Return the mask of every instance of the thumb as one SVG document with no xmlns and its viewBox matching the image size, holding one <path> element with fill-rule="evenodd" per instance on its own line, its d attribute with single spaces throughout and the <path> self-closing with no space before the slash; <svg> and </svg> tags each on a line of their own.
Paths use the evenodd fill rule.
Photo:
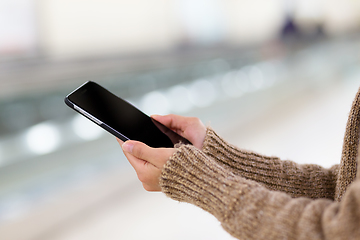
<svg viewBox="0 0 360 240">
<path fill-rule="evenodd" d="M 131 140 L 127 140 L 122 146 L 123 151 L 129 153 L 135 157 L 137 158 L 148 162 L 159 168 L 161 168 L 173 153 L 175 150 L 171 148 L 152 148 L 141 142 Z"/>
<path fill-rule="evenodd" d="M 186 127 L 188 123 L 186 117 L 181 116 L 173 114 L 170 114 L 168 115 L 163 116 L 159 115 L 152 115 L 151 118 L 161 123 L 167 127 L 174 130 L 178 130 L 183 131 Z"/>
<path fill-rule="evenodd" d="M 128 140 L 122 144 L 122 147 L 123 151 L 129 153 L 134 156 L 138 158 L 143 160 L 147 160 L 149 153 L 150 152 L 148 148 L 151 148 L 145 144 L 141 142 L 130 140 Z"/>
</svg>

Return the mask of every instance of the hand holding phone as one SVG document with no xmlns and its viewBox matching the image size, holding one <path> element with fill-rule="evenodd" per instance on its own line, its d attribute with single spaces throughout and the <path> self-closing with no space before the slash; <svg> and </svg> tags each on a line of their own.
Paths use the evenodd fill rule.
<svg viewBox="0 0 360 240">
<path fill-rule="evenodd" d="M 124 142 L 118 139 L 126 157 L 137 173 L 139 179 L 142 183 L 145 190 L 150 191 L 160 191 L 159 181 L 163 167 L 173 154 L 175 153 L 176 149 L 170 148 L 152 148 L 140 142 L 132 141 L 127 141 L 124 145 Z M 164 116 L 154 115 L 153 118 L 165 126 L 180 134 L 191 141 L 195 147 L 202 149 L 202 148 L 206 133 L 206 128 L 198 118 L 190 117 L 185 117 L 171 114 Z"/>
<path fill-rule="evenodd" d="M 126 157 L 136 172 L 140 181 L 141 181 L 145 190 L 150 191 L 160 191 L 159 181 L 163 167 L 170 158 L 177 150 L 174 148 L 152 148 L 141 142 L 133 141 L 128 141 L 123 144 L 123 143 L 118 140 L 121 146 Z"/>
<path fill-rule="evenodd" d="M 195 117 L 187 117 L 171 114 L 163 116 L 159 115 L 152 115 L 151 118 L 159 122 L 165 126 L 170 129 L 189 140 L 194 146 L 201 150 L 205 139 L 207 129 L 200 119 Z"/>
<path fill-rule="evenodd" d="M 160 147 L 171 148 L 178 143 L 191 144 L 189 141 L 154 119 L 151 118 L 129 103 L 110 92 L 95 82 L 88 81 L 65 97 L 65 103 L 70 107 L 123 141 L 132 140 L 136 140 L 144 143 L 151 147 L 159 148 Z"/>
</svg>

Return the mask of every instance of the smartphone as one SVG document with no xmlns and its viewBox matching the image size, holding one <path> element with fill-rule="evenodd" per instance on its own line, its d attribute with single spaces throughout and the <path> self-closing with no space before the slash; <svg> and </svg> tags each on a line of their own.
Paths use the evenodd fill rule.
<svg viewBox="0 0 360 240">
<path fill-rule="evenodd" d="M 171 148 L 178 143 L 191 144 L 189 141 L 170 129 L 150 117 L 125 100 L 123 100 L 95 82 L 88 81 L 76 89 L 65 97 L 65 102 L 68 106 L 84 116 L 115 136 L 123 141 L 130 140 L 136 140 L 144 143 L 151 147 L 164 147 Z"/>
</svg>

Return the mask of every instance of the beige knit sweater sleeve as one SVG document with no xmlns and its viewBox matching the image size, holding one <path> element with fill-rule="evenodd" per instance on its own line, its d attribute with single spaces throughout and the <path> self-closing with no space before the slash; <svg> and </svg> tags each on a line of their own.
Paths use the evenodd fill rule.
<svg viewBox="0 0 360 240">
<path fill-rule="evenodd" d="M 293 198 L 289 195 L 278 191 L 272 191 L 260 184 L 232 173 L 216 160 L 192 146 L 186 145 L 180 147 L 165 165 L 160 180 L 162 191 L 168 196 L 179 201 L 192 203 L 213 214 L 221 223 L 224 229 L 234 236 L 240 239 L 302 239 L 306 240 L 317 239 L 360 239 L 360 213 L 359 209 L 360 203 L 360 184 L 359 180 L 352 183 L 349 187 L 341 202 L 335 202 L 328 199 Z"/>
<path fill-rule="evenodd" d="M 289 194 L 293 197 L 298 197 L 302 196 L 312 198 L 325 198 L 334 199 L 336 182 L 339 164 L 329 169 L 324 168 L 314 164 L 297 164 L 291 161 L 282 161 L 276 157 L 268 157 L 252 152 L 238 149 L 225 141 L 220 137 L 210 128 L 208 128 L 203 148 L 202 150 L 225 169 L 237 175 L 260 183 L 270 190 L 275 190 L 282 191 Z"/>
</svg>

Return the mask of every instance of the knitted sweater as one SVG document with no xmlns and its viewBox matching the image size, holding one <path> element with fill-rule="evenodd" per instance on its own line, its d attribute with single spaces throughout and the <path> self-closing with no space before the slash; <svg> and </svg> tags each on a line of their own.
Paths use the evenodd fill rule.
<svg viewBox="0 0 360 240">
<path fill-rule="evenodd" d="M 278 158 L 265 156 L 236 148 L 225 141 L 209 127 L 202 151 L 190 145 L 180 146 L 164 167 L 160 179 L 160 185 L 164 193 L 171 198 L 183 202 L 191 203 L 202 208 L 215 216 L 221 223 L 224 229 L 236 238 L 243 239 L 302 239 L 306 240 L 319 239 L 360 239 L 360 176 L 357 162 L 359 141 L 360 112 L 360 90 L 353 103 L 347 125 L 344 139 L 341 163 L 329 169 L 310 164 L 300 165 L 290 161 L 282 161 Z"/>
</svg>

